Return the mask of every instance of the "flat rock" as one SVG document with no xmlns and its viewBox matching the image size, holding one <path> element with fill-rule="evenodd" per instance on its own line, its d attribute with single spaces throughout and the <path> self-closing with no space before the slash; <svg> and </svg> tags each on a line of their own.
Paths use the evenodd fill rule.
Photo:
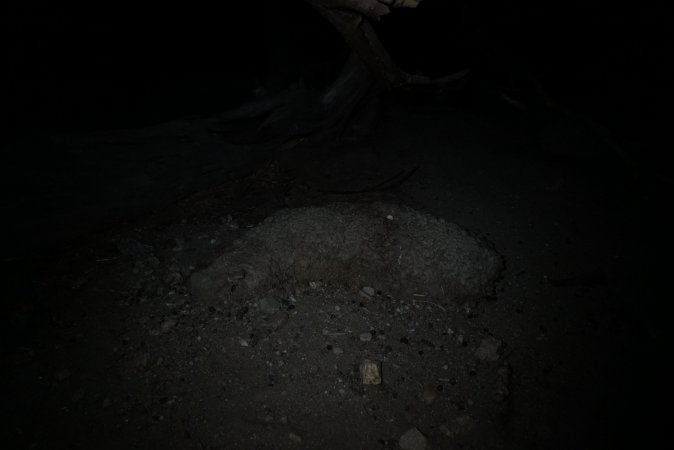
<svg viewBox="0 0 674 450">
<path fill-rule="evenodd" d="M 483 361 L 492 362 L 497 361 L 500 357 L 499 352 L 502 346 L 502 341 L 490 336 L 483 339 L 478 347 L 475 352 L 475 357 L 479 360 Z"/>
<path fill-rule="evenodd" d="M 408 450 L 424 450 L 426 447 L 426 439 L 424 435 L 416 428 L 411 428 L 399 438 L 399 445 L 401 449 Z"/>
<path fill-rule="evenodd" d="M 368 360 L 364 360 L 361 364 L 359 370 L 361 378 L 363 384 L 368 385 L 378 385 L 382 383 L 381 373 L 380 370 L 380 366 L 378 363 Z"/>
<path fill-rule="evenodd" d="M 263 297 L 258 301 L 258 305 L 261 311 L 266 314 L 272 314 L 278 311 L 280 307 L 280 303 L 276 300 L 270 297 Z"/>
</svg>

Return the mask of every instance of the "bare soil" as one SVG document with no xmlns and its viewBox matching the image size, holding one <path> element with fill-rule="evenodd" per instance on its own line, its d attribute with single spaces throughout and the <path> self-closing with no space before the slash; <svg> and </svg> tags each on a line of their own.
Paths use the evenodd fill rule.
<svg viewBox="0 0 674 450">
<path fill-rule="evenodd" d="M 552 448 L 660 447 L 666 429 L 657 409 L 668 404 L 664 398 L 668 301 L 658 290 L 666 285 L 671 227 L 665 213 L 671 192 L 643 172 L 636 172 L 590 138 L 562 139 L 565 127 L 552 127 L 560 136 L 552 150 L 521 124 L 516 112 L 501 105 L 458 108 L 401 101 L 389 104 L 374 136 L 312 146 L 290 145 L 283 149 L 230 143 L 198 121 L 171 123 L 150 129 L 31 138 L 10 143 L 21 151 L 8 164 L 6 255 L 3 261 L 7 310 L 3 316 L 2 424 L 4 448 L 349 449 L 399 448 L 401 436 L 415 427 L 426 439 L 425 448 Z M 235 248 L 261 258 L 260 248 L 241 246 L 255 227 L 278 211 L 325 207 L 337 202 L 369 210 L 376 204 L 399 205 L 465 229 L 498 252 L 506 266 L 490 292 L 459 301 L 448 294 L 394 295 L 385 279 L 336 284 L 325 270 L 321 279 L 300 278 L 289 290 L 287 284 L 258 286 L 246 295 L 204 301 L 190 289 L 190 282 Z M 382 384 L 363 385 L 358 368 L 367 359 L 381 367 Z M 387 190 L 375 188 L 384 180 L 417 167 L 412 176 Z M 38 146 L 51 148 L 52 160 L 30 158 Z M 359 274 L 352 266 L 340 280 Z"/>
</svg>

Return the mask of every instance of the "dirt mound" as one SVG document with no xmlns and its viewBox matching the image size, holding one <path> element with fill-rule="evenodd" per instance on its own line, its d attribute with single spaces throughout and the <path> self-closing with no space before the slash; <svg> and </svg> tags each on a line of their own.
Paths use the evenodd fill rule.
<svg viewBox="0 0 674 450">
<path fill-rule="evenodd" d="M 190 280 L 192 295 L 203 301 L 214 302 L 231 298 L 243 298 L 278 288 L 292 291 L 312 281 L 354 290 L 370 285 L 384 293 L 399 297 L 414 294 L 458 300 L 488 294 L 503 267 L 502 258 L 486 243 L 477 239 L 458 226 L 407 207 L 388 204 L 354 204 L 336 203 L 321 207 L 312 207 L 283 210 L 269 217 L 234 244 L 232 248 L 206 269 L 193 275 Z"/>
</svg>

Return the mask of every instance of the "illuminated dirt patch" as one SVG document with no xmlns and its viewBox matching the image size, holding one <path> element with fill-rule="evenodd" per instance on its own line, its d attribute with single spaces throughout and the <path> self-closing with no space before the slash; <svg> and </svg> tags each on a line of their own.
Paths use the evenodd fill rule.
<svg viewBox="0 0 674 450">
<path fill-rule="evenodd" d="M 234 297 L 243 298 L 274 289 L 293 290 L 312 281 L 354 290 L 370 285 L 384 293 L 396 297 L 415 294 L 457 300 L 489 294 L 503 267 L 502 258 L 487 244 L 456 225 L 406 207 L 387 204 L 352 204 L 336 203 L 322 207 L 311 207 L 283 210 L 269 217 L 249 232 L 208 268 L 193 275 L 190 281 L 192 294 L 200 300 L 215 302 Z"/>
</svg>

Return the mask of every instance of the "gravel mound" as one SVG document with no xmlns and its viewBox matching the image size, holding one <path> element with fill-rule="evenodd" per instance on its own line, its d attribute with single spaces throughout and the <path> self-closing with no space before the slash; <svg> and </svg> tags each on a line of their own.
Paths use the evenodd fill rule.
<svg viewBox="0 0 674 450">
<path fill-rule="evenodd" d="M 296 290 L 313 281 L 354 291 L 370 285 L 382 293 L 399 298 L 414 294 L 459 301 L 489 294 L 503 269 L 503 260 L 489 245 L 456 225 L 406 207 L 389 204 L 357 204 L 335 203 L 321 207 L 310 207 L 282 210 L 269 217 L 252 229 L 209 267 L 192 275 L 189 286 L 194 297 L 205 302 L 217 302 L 234 298 L 246 298 L 274 289 Z"/>
</svg>

